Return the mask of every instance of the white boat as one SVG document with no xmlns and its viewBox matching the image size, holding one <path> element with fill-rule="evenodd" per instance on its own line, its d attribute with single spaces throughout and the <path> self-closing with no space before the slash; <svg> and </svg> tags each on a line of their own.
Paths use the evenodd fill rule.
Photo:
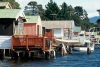
<svg viewBox="0 0 100 67">
<path fill-rule="evenodd" d="M 94 48 L 95 44 L 94 43 L 90 43 L 90 41 L 89 40 L 85 40 L 85 43 L 87 43 L 87 46 L 77 47 L 72 48 L 77 51 L 86 52 L 87 52 L 89 47 L 90 51 L 94 51 Z"/>
</svg>

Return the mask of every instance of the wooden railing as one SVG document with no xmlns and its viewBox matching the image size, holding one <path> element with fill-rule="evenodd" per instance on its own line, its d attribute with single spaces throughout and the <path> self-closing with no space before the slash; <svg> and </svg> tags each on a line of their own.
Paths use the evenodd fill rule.
<svg viewBox="0 0 100 67">
<path fill-rule="evenodd" d="M 30 50 L 30 48 L 33 48 L 31 47 L 36 48 L 40 48 L 45 51 L 45 50 L 50 49 L 46 46 L 46 42 L 47 38 L 45 37 L 34 36 L 26 35 L 15 35 L 17 36 L 12 36 L 12 50 L 16 50 L 14 49 L 22 47 L 26 49 L 26 50 Z"/>
</svg>

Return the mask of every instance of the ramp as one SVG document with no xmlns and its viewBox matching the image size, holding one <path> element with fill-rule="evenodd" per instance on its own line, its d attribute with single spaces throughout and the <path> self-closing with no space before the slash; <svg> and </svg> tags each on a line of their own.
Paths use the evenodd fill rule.
<svg viewBox="0 0 100 67">
<path fill-rule="evenodd" d="M 0 49 L 11 49 L 11 40 L 12 36 L 0 36 Z"/>
</svg>

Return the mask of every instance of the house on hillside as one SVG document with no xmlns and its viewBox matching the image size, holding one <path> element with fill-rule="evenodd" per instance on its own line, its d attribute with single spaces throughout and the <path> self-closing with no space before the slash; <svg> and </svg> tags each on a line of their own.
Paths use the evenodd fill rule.
<svg viewBox="0 0 100 67">
<path fill-rule="evenodd" d="M 21 9 L 0 9 L 0 49 L 11 49 L 11 36 L 15 34 L 19 35 L 23 34 L 23 22 L 26 22 L 24 13 L 23 12 Z"/>
<path fill-rule="evenodd" d="M 75 27 L 74 21 L 42 21 L 42 26 L 46 28 L 47 29 L 53 29 L 55 39 L 56 38 L 64 38 L 71 39 L 73 37 L 73 33 L 74 25 Z"/>
<path fill-rule="evenodd" d="M 37 35 L 42 35 L 42 27 L 41 20 L 40 16 L 26 16 L 27 23 L 26 21 L 24 24 L 24 35 L 34 35 L 39 36 Z"/>
<path fill-rule="evenodd" d="M 12 7 L 10 3 L 8 2 L 0 2 L 0 9 L 12 9 Z"/>
<path fill-rule="evenodd" d="M 79 36 L 79 34 L 81 31 L 81 27 L 80 26 L 76 26 L 75 25 L 74 30 L 73 32 L 74 36 Z"/>
</svg>

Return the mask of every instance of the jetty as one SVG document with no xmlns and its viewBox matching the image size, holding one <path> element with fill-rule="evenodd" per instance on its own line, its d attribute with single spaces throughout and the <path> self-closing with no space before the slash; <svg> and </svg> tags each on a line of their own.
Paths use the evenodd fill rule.
<svg viewBox="0 0 100 67">
<path fill-rule="evenodd" d="M 41 16 L 25 16 L 24 11 L 20 9 L 12 9 L 11 6 L 7 7 L 6 6 L 11 4 L 7 3 L 9 2 L 2 2 L 6 4 L 5 7 L 4 9 L 0 9 L 0 14 L 3 14 L 1 15 L 0 16 L 0 54 L 1 58 L 5 58 L 7 56 L 11 57 L 12 59 L 25 58 L 36 58 L 34 57 L 42 58 L 40 57 L 47 59 L 55 58 L 56 56 L 56 52 L 60 51 L 61 55 L 64 56 L 72 52 L 75 46 L 77 48 L 83 47 L 86 43 L 89 43 L 89 47 L 87 46 L 86 45 L 86 49 L 90 54 L 90 41 L 88 42 L 84 40 L 76 38 L 80 36 L 81 29 L 80 27 L 76 27 L 74 22 L 73 20 L 59 21 L 42 21 L 40 17 Z M 84 35 L 83 32 L 81 35 L 85 36 Z"/>
</svg>

